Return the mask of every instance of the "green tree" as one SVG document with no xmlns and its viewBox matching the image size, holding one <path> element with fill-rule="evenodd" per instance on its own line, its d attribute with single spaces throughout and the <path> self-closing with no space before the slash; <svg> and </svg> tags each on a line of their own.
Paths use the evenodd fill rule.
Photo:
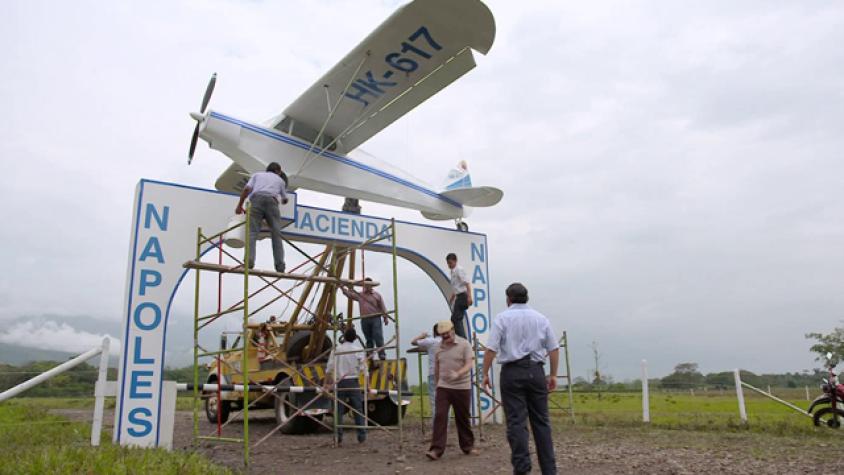
<svg viewBox="0 0 844 475">
<path fill-rule="evenodd" d="M 661 383 L 662 387 L 674 389 L 687 389 L 699 386 L 704 382 L 704 376 L 698 370 L 698 363 L 687 362 L 676 365 L 673 373 L 661 379 Z"/>
<path fill-rule="evenodd" d="M 807 338 L 817 340 L 817 343 L 810 348 L 811 351 L 817 354 L 816 360 L 825 362 L 827 353 L 832 353 L 833 362 L 836 363 L 844 358 L 844 327 L 835 327 L 832 332 L 828 334 L 816 333 L 809 333 L 804 336 Z"/>
</svg>

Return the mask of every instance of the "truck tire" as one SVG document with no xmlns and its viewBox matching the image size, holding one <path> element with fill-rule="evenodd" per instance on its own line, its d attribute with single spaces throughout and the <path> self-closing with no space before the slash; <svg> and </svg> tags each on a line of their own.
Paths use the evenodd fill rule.
<svg viewBox="0 0 844 475">
<path fill-rule="evenodd" d="M 204 405 L 206 416 L 209 422 L 216 424 L 218 421 L 217 414 L 218 408 L 220 413 L 220 422 L 225 423 L 229 417 L 231 409 L 231 401 L 218 401 L 217 395 L 217 391 L 205 391 L 204 396 L 205 400 Z M 216 384 L 216 377 L 209 379 L 208 384 Z"/>
<path fill-rule="evenodd" d="M 274 412 L 276 424 L 282 426 L 279 430 L 280 433 L 288 435 L 306 434 L 316 432 L 320 425 L 319 423 L 307 416 L 299 416 L 291 417 L 291 414 L 295 413 L 295 409 L 286 404 L 285 401 L 289 401 L 290 393 L 280 393 L 275 395 Z"/>
<path fill-rule="evenodd" d="M 383 426 L 392 426 L 398 424 L 398 414 L 397 405 L 393 401 L 386 397 L 383 399 L 369 402 L 368 413 L 369 418 L 376 423 Z M 407 410 L 407 405 L 402 405 L 402 418 L 404 418 Z"/>
<path fill-rule="evenodd" d="M 303 330 L 295 333 L 291 338 L 286 355 L 288 362 L 299 362 L 303 364 L 311 362 L 302 360 L 302 355 L 309 341 L 311 335 L 311 331 Z M 323 356 L 317 360 L 327 360 L 328 356 L 328 350 L 330 350 L 332 345 L 331 339 L 327 336 L 323 341 L 323 345 L 321 353 Z"/>
</svg>

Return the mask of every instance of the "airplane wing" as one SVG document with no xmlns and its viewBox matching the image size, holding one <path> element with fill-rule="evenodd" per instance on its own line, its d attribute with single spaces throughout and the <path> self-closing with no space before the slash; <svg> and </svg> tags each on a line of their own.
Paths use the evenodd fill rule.
<svg viewBox="0 0 844 475">
<path fill-rule="evenodd" d="M 486 54 L 494 42 L 495 24 L 491 11 L 479 0 L 415 0 L 400 8 L 279 115 L 268 122 L 269 127 L 315 142 L 319 131 L 330 117 L 318 145 L 324 148 L 335 142 L 330 148 L 341 154 L 346 154 L 476 66 L 471 49 Z"/>
<path fill-rule="evenodd" d="M 215 183 L 215 188 L 219 191 L 234 193 L 240 193 L 243 189 L 250 178 L 250 174 L 246 170 L 236 163 L 233 162 L 220 176 Z"/>
</svg>

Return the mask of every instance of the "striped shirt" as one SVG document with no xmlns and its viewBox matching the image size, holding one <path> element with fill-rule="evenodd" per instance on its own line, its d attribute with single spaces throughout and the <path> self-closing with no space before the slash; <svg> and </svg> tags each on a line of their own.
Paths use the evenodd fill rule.
<svg viewBox="0 0 844 475">
<path fill-rule="evenodd" d="M 366 317 L 378 317 L 386 314 L 386 309 L 381 295 L 377 291 L 365 292 L 367 291 L 360 292 L 353 290 L 349 290 L 344 287 L 340 287 L 344 295 L 353 300 L 358 301 L 359 305 L 360 316 Z"/>
</svg>

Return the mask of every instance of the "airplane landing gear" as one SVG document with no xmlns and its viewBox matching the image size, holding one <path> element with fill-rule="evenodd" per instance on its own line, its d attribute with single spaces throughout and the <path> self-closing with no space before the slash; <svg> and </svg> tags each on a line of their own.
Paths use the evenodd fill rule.
<svg viewBox="0 0 844 475">
<path fill-rule="evenodd" d="M 461 232 L 468 232 L 469 228 L 467 223 L 459 219 L 455 221 L 456 223 L 456 229 Z"/>
</svg>

